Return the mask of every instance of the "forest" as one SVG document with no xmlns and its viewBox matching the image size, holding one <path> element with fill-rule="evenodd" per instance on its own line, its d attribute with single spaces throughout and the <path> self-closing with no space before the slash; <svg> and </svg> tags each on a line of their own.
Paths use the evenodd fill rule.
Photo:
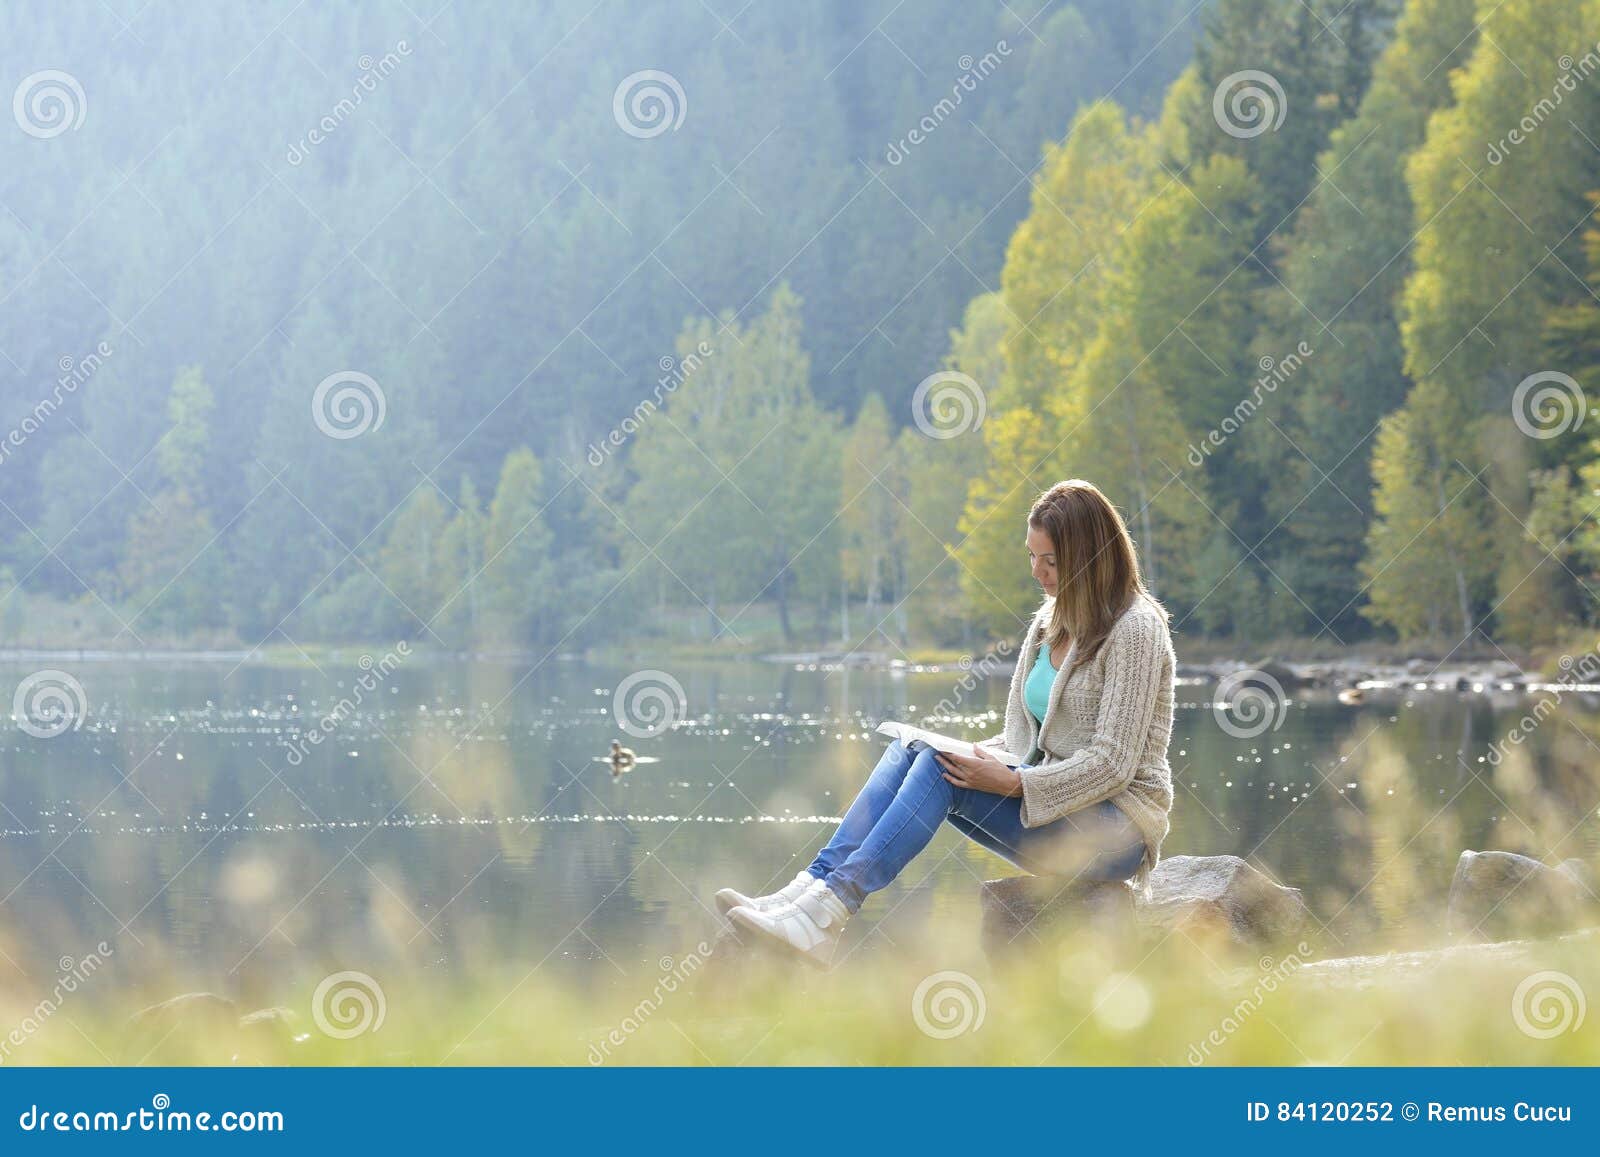
<svg viewBox="0 0 1600 1157">
<path fill-rule="evenodd" d="M 9 645 L 299 644 L 400 638 L 453 649 L 514 646 L 552 654 L 644 634 L 718 645 L 964 646 L 1010 633 L 1036 600 L 1022 541 L 1030 501 L 1058 478 L 1093 479 L 1128 518 L 1148 582 L 1184 633 L 1254 646 L 1278 639 L 1529 648 L 1579 636 L 1600 618 L 1600 441 L 1586 402 L 1600 383 L 1600 0 L 1087 0 L 990 6 L 950 0 L 752 6 L 736 15 L 696 2 L 412 7 L 379 1 L 283 9 L 279 25 L 237 0 L 126 25 L 113 5 L 76 1 L 0 14 L 15 123 L 0 139 L 0 626 Z"/>
</svg>

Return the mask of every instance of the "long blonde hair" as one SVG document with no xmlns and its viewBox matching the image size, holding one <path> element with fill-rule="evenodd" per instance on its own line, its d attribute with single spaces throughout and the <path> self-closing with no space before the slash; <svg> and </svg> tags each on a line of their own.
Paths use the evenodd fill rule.
<svg viewBox="0 0 1600 1157">
<path fill-rule="evenodd" d="M 1053 647 L 1069 637 L 1077 641 L 1072 665 L 1074 669 L 1095 657 L 1117 617 L 1142 595 L 1169 619 L 1168 613 L 1143 584 L 1133 540 L 1119 511 L 1096 485 L 1080 478 L 1057 482 L 1038 497 L 1027 516 L 1030 527 L 1046 532 L 1051 538 L 1057 561 L 1057 585 L 1050 617 L 1043 627 L 1046 645 Z"/>
</svg>

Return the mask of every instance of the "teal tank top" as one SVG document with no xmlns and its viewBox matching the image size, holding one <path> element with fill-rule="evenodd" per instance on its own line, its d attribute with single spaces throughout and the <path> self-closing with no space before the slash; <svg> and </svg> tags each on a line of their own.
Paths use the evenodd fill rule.
<svg viewBox="0 0 1600 1157">
<path fill-rule="evenodd" d="M 1024 693 L 1025 704 L 1038 723 L 1042 723 L 1048 705 L 1050 692 L 1056 675 L 1056 669 L 1050 664 L 1050 647 L 1041 642 L 1037 659 L 1035 664 L 1025 680 Z"/>
</svg>

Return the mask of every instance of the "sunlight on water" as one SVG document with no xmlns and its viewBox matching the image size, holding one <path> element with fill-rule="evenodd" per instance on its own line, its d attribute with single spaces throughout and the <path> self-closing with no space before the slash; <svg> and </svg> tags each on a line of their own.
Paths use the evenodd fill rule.
<svg viewBox="0 0 1600 1157">
<path fill-rule="evenodd" d="M 611 693 L 628 672 L 566 661 L 537 671 L 499 663 L 414 661 L 353 710 L 339 711 L 353 672 L 330 663 L 326 675 L 260 666 L 100 662 L 79 669 L 89 706 L 79 728 L 42 740 L 16 729 L 0 747 L 0 949 L 28 978 L 50 977 L 57 961 L 105 940 L 116 946 L 116 967 L 103 984 L 148 994 L 223 989 L 271 1005 L 336 968 L 382 967 L 391 978 L 534 965 L 588 988 L 625 988 L 634 972 L 717 931 L 710 895 L 724 885 L 764 892 L 789 880 L 822 845 L 883 749 L 876 722 L 893 717 L 979 738 L 999 731 L 1004 678 L 953 694 L 959 671 L 876 671 L 748 661 L 682 665 L 687 714 L 660 734 L 639 738 L 619 729 Z M 1206 681 L 1182 679 L 1171 753 L 1177 796 L 1164 855 L 1237 853 L 1299 888 L 1339 952 L 1436 942 L 1453 864 L 1462 848 L 1504 848 L 1539 856 L 1592 855 L 1597 843 L 1591 714 L 1576 695 L 1495 767 L 1488 751 L 1528 710 L 1522 694 L 1372 686 L 1358 705 L 1319 692 L 1292 700 L 1277 727 L 1241 740 L 1217 726 Z M 947 828 L 903 877 L 861 911 L 861 957 L 882 955 L 936 919 L 977 939 L 979 881 L 1015 870 Z M 614 775 L 605 754 L 612 739 L 625 740 L 640 762 Z M 336 720 L 316 745 L 305 740 L 333 712 Z"/>
</svg>

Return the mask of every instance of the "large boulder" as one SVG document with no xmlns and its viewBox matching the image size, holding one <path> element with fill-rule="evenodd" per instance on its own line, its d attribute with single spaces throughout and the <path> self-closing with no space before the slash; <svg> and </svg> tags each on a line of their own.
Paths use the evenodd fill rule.
<svg viewBox="0 0 1600 1157">
<path fill-rule="evenodd" d="M 1236 856 L 1179 856 L 1162 859 L 1151 876 L 1151 900 L 1141 902 L 1129 884 L 1028 876 L 987 881 L 981 891 L 984 947 L 991 954 L 1035 941 L 1035 935 L 1054 925 L 1088 926 L 1109 934 L 1135 929 L 1161 935 L 1182 929 L 1186 934 L 1254 949 L 1297 939 L 1311 919 L 1300 890 L 1281 885 Z"/>
<path fill-rule="evenodd" d="M 1281 885 L 1238 856 L 1177 856 L 1161 859 L 1151 876 L 1151 898 L 1136 909 L 1141 923 L 1161 929 L 1211 935 L 1240 946 L 1254 947 L 1270 945 L 1299 937 L 1311 918 L 1300 889 Z"/>
<path fill-rule="evenodd" d="M 1020 876 L 984 882 L 981 891 L 983 949 L 992 957 L 1016 947 L 1036 943 L 1039 936 L 1057 923 L 1080 928 L 1086 925 L 1108 933 L 1134 926 L 1134 895 L 1126 882 L 1072 881 L 1050 876 Z"/>
<path fill-rule="evenodd" d="M 1466 850 L 1460 855 L 1451 884 L 1447 916 L 1447 930 L 1452 940 L 1508 940 L 1574 930 L 1595 922 L 1597 911 L 1596 897 L 1584 863 L 1571 859 L 1554 868 L 1530 857 L 1511 852 Z"/>
</svg>

